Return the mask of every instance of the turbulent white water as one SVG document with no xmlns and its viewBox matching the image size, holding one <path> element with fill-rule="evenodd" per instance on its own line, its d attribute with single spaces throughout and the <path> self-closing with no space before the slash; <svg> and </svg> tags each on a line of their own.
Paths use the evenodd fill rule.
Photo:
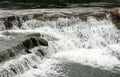
<svg viewBox="0 0 120 77">
<path fill-rule="evenodd" d="M 107 16 L 107 19 L 99 20 L 100 21 L 97 20 L 93 17 L 88 17 L 87 21 L 83 21 L 78 18 L 66 19 L 68 18 L 60 18 L 55 21 L 46 21 L 44 22 L 35 20 L 31 20 L 24 22 L 22 28 L 17 30 L 8 30 L 7 32 L 10 34 L 23 34 L 40 33 L 47 41 L 48 39 L 49 44 L 48 48 L 46 52 L 47 53 L 45 58 L 43 59 L 42 63 L 38 64 L 38 68 L 34 69 L 33 68 L 30 70 L 21 75 L 17 75 L 16 77 L 79 77 L 80 73 L 78 76 L 73 74 L 74 75 L 69 76 L 69 71 L 75 71 L 71 69 L 67 69 L 68 72 L 65 72 L 63 67 L 65 64 L 63 63 L 73 63 L 73 68 L 75 67 L 74 63 L 80 65 L 84 65 L 90 66 L 94 68 L 99 68 L 102 70 L 106 70 L 114 72 L 119 72 L 120 70 L 120 62 L 119 58 L 120 54 L 120 32 L 115 26 L 112 22 L 109 16 Z M 7 33 L 6 32 L 6 31 L 2 31 L 1 34 Z M 36 49 L 34 49 L 30 51 L 34 51 Z M 80 70 L 79 71 L 83 69 L 76 68 Z M 90 76 L 90 77 L 94 77 L 93 76 Z M 95 77 L 97 77 L 98 76 L 94 76 Z M 86 77 L 88 76 L 83 76 Z"/>
</svg>

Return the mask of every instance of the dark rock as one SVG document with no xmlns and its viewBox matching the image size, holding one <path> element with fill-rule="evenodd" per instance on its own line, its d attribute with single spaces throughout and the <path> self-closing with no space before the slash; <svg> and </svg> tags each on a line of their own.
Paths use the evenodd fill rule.
<svg viewBox="0 0 120 77">
<path fill-rule="evenodd" d="M 11 29 L 13 26 L 12 22 L 8 20 L 5 20 L 4 24 L 6 28 L 6 30 Z"/>
<path fill-rule="evenodd" d="M 18 25 L 19 28 L 21 28 L 22 24 L 19 17 L 17 17 Z"/>
<path fill-rule="evenodd" d="M 48 46 L 48 42 L 45 40 L 41 38 L 32 37 L 28 39 L 24 41 L 23 40 L 23 45 L 25 49 L 29 49 L 34 47 L 37 46 L 41 45 L 44 46 Z"/>
<path fill-rule="evenodd" d="M 14 73 L 15 74 L 17 75 L 17 71 L 13 68 L 9 69 L 12 70 Z"/>
<path fill-rule="evenodd" d="M 29 20 L 28 16 L 26 15 L 24 16 L 23 17 L 24 22 L 25 21 Z"/>
<path fill-rule="evenodd" d="M 22 42 L 24 43 L 22 43 L 25 49 L 29 49 L 35 46 L 33 45 L 31 40 L 29 39 L 26 40 Z"/>
<path fill-rule="evenodd" d="M 0 62 L 6 61 L 15 57 L 16 57 L 16 56 L 21 54 L 21 55 L 33 53 L 32 52 L 28 50 L 37 46 L 48 46 L 48 42 L 45 40 L 41 38 L 37 37 L 24 37 L 20 36 L 22 37 L 16 37 L 15 39 L 11 39 L 11 42 L 5 41 L 0 41 L 1 47 L 2 47 L 4 48 L 1 48 L 0 55 Z M 42 57 L 43 56 L 46 54 L 41 50 L 39 50 Z M 3 44 L 4 43 L 6 44 Z"/>
<path fill-rule="evenodd" d="M 28 37 L 35 36 L 36 36 L 38 37 L 42 35 L 39 33 L 31 33 L 33 34 L 29 34 Z"/>
<path fill-rule="evenodd" d="M 33 53 L 31 51 L 27 50 L 24 51 L 27 53 Z"/>
<path fill-rule="evenodd" d="M 119 8 L 116 8 L 112 9 L 110 13 L 111 13 L 111 17 L 113 22 L 118 29 L 120 29 L 120 11 L 119 13 L 120 9 Z"/>
<path fill-rule="evenodd" d="M 18 23 L 18 25 L 19 29 L 21 27 L 21 23 L 19 17 L 11 16 L 10 16 L 6 18 L 4 22 L 4 24 L 7 30 L 12 28 L 13 26 L 13 22 L 15 19 Z"/>
<path fill-rule="evenodd" d="M 34 65 L 33 68 L 38 68 L 37 65 Z"/>
<path fill-rule="evenodd" d="M 38 49 L 40 50 L 36 50 L 40 53 L 41 53 L 42 56 L 46 55 L 45 54 L 43 50 L 42 49 Z"/>
<path fill-rule="evenodd" d="M 39 40 L 40 45 L 47 46 L 48 46 L 48 42 L 44 39 L 40 38 L 39 38 L 38 42 Z"/>
</svg>

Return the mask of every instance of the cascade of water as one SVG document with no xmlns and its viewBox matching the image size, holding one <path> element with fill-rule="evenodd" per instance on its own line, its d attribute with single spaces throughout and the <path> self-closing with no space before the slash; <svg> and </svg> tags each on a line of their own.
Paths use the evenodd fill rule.
<svg viewBox="0 0 120 77">
<path fill-rule="evenodd" d="M 0 77 L 13 77 L 19 74 L 21 74 L 27 71 L 32 68 L 37 68 L 38 64 L 42 63 L 41 62 L 42 57 L 45 55 L 44 51 L 42 50 L 41 52 L 40 50 L 42 46 L 46 48 L 48 45 L 47 41 L 41 38 L 37 37 L 30 37 L 30 38 L 25 40 L 13 47 L 9 49 L 2 51 L 0 51 Z M 30 50 L 35 48 L 33 47 L 37 47 L 38 45 L 38 51 L 37 49 L 34 53 L 33 49 L 32 51 Z"/>
<path fill-rule="evenodd" d="M 38 69 L 37 70 L 33 69 L 29 71 L 22 76 L 27 77 L 28 77 L 28 74 L 34 77 L 34 75 L 44 77 L 51 77 L 53 74 L 53 77 L 60 77 L 62 73 L 58 70 L 61 70 L 61 66 L 60 69 L 57 69 L 57 64 L 61 63 L 61 60 L 66 62 L 77 63 L 83 65 L 87 65 L 95 68 L 99 68 L 103 70 L 107 70 L 111 71 L 115 70 L 120 71 L 119 68 L 115 68 L 118 67 L 120 67 L 119 57 L 120 53 L 120 48 L 119 50 L 120 42 L 120 32 L 114 25 L 110 19 L 108 15 L 106 18 L 108 19 L 98 20 L 100 21 L 97 20 L 93 17 L 88 17 L 86 21 L 82 21 L 81 19 L 77 18 L 67 19 L 69 18 L 59 18 L 55 21 L 44 21 L 30 20 L 25 22 L 21 27 L 21 29 L 17 30 L 8 30 L 7 32 L 12 35 L 13 34 L 27 34 L 29 37 L 29 34 L 36 33 L 42 35 L 44 35 L 44 39 L 48 40 L 49 45 L 45 53 L 46 53 L 48 59 L 44 61 L 42 65 L 39 65 L 41 60 L 37 59 L 41 57 L 38 57 L 38 55 L 40 55 L 44 56 L 44 53 L 40 49 L 41 54 L 37 54 L 37 49 L 33 50 L 30 51 L 33 52 L 35 51 L 35 59 L 29 59 L 34 55 L 29 55 L 29 58 L 25 59 L 26 60 L 22 59 L 23 60 L 22 62 L 24 63 L 19 64 L 19 61 L 15 61 L 16 67 L 12 67 L 13 75 L 6 73 L 6 72 L 0 75 L 2 76 L 7 75 L 12 77 L 15 76 L 14 74 L 19 74 L 24 72 L 31 67 L 38 67 Z M 43 44 L 43 41 L 38 40 L 36 38 L 34 39 L 29 40 L 29 43 L 33 43 L 31 45 L 27 46 L 25 42 L 23 48 L 31 48 L 34 44 L 35 46 L 38 44 L 45 46 L 47 46 L 48 44 Z M 31 65 L 31 60 L 32 62 L 32 64 L 37 64 L 35 65 Z M 24 70 L 18 71 L 20 70 L 19 67 Z M 66 73 L 63 77 L 67 77 Z M 6 32 L 4 31 L 1 33 L 3 34 Z M 46 67 L 47 65 L 51 67 Z M 51 69 L 51 72 L 47 72 L 50 71 Z M 38 41 L 34 41 L 34 40 L 36 40 Z M 9 67 L 9 66 L 10 65 L 6 66 Z M 4 68 L 3 68 L 3 69 L 7 70 Z M 35 43 L 32 42 L 37 42 Z M 45 66 L 43 67 L 40 66 Z M 18 64 L 18 68 L 17 66 Z"/>
<path fill-rule="evenodd" d="M 120 31 L 117 29 L 108 16 L 107 19 L 99 20 L 99 21 L 97 20 L 93 17 L 89 17 L 88 16 L 87 21 L 83 21 L 78 18 L 69 19 L 65 18 L 60 18 L 56 21 L 47 22 L 49 21 L 44 22 L 45 26 L 34 28 L 34 32 L 35 31 L 45 34 L 47 40 L 48 38 L 49 42 L 49 46 L 48 51 L 49 51 L 47 54 L 51 54 L 49 52 L 50 52 L 57 53 L 52 55 L 50 59 L 50 60 L 54 60 L 53 61 L 49 66 L 51 67 L 43 67 L 42 69 L 40 64 L 39 69 L 35 70 L 28 71 L 27 73 L 22 76 L 25 77 L 26 77 L 30 75 L 32 77 L 38 77 L 36 76 L 45 77 L 52 77 L 50 76 L 57 77 L 55 76 L 59 77 L 63 75 L 66 75 L 62 77 L 73 77 L 71 76 L 73 75 L 69 76 L 67 73 L 69 73 L 69 71 L 73 71 L 74 70 L 69 70 L 66 74 L 64 71 L 57 71 L 59 70 L 63 70 L 67 67 L 63 68 L 61 68 L 61 66 L 59 66 L 59 62 L 61 60 L 64 62 L 76 63 L 83 65 L 87 65 L 96 68 L 100 68 L 101 70 L 116 71 L 120 71 L 119 66 L 120 68 L 120 63 L 118 55 L 120 55 L 120 48 L 119 50 L 120 42 Z M 103 75 L 103 77 L 108 76 L 108 77 L 114 75 L 112 76 L 118 77 L 120 76 L 119 74 L 105 73 L 105 75 Z M 49 61 L 46 61 L 46 62 L 41 65 L 44 65 L 49 64 Z M 90 77 L 96 77 L 95 75 L 91 75 Z M 115 46 L 116 50 L 112 47 L 113 45 Z M 54 62 L 57 58 L 58 62 L 58 63 L 56 61 Z M 43 70 L 47 68 L 50 68 L 46 70 Z M 102 73 L 101 74 L 99 73 L 98 75 L 101 75 Z M 57 76 L 56 74 L 55 72 L 57 72 Z M 63 62 L 63 67 L 64 65 L 64 63 Z M 92 71 L 95 72 L 95 70 Z M 34 73 L 31 72 L 34 71 Z M 58 65 L 57 67 L 57 63 Z M 58 68 L 58 66 L 60 67 Z M 90 70 L 89 68 L 88 70 Z M 75 76 L 74 74 L 73 76 Z M 50 39 L 51 38 L 53 39 Z M 52 69 L 53 68 L 55 69 Z M 41 70 L 43 71 L 40 71 Z"/>
<path fill-rule="evenodd" d="M 24 72 L 29 70 L 31 68 L 35 68 L 36 67 L 37 69 L 38 64 L 42 63 L 41 62 L 41 58 L 33 54 L 28 54 L 30 55 L 25 55 L 20 57 L 22 58 L 18 59 L 11 60 L 5 63 L 4 66 L 0 67 L 1 68 L 0 71 L 0 76 L 3 77 L 13 77 L 18 74 L 20 74 Z"/>
</svg>

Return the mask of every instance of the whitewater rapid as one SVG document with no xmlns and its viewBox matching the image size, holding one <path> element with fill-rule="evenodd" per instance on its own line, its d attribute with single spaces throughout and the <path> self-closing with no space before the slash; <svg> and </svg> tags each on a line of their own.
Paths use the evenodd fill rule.
<svg viewBox="0 0 120 77">
<path fill-rule="evenodd" d="M 37 64 L 36 64 L 38 68 L 30 68 L 30 70 L 25 72 L 22 74 L 16 75 L 16 77 L 89 77 L 109 77 L 112 75 L 115 77 L 119 77 L 120 75 L 120 74 L 114 75 L 111 73 L 120 73 L 120 57 L 119 59 L 120 53 L 120 30 L 118 30 L 112 22 L 110 16 L 106 14 L 106 19 L 100 20 L 95 19 L 97 18 L 92 17 L 88 17 L 86 21 L 84 21 L 78 18 L 70 18 L 72 19 L 64 18 L 59 18 L 55 21 L 47 21 L 29 20 L 23 23 L 21 29 L 15 27 L 14 26 L 12 30 L 9 30 L 1 31 L 1 34 L 9 33 L 11 36 L 10 40 L 13 36 L 12 35 L 13 33 L 14 35 L 21 34 L 29 34 L 33 33 L 40 34 L 43 36 L 41 37 L 45 39 L 48 41 L 49 45 L 46 51 L 46 56 L 39 62 L 40 59 L 34 60 L 38 62 Z M 106 72 L 100 73 L 102 72 L 95 72 L 96 69 L 99 70 L 105 71 Z M 87 71 L 89 70 L 93 71 L 93 75 L 91 72 L 90 75 Z M 30 50 L 33 52 L 37 50 L 34 48 Z M 5 37 L 9 39 L 10 36 L 4 36 Z M 109 75 L 106 71 L 111 71 Z M 38 58 L 40 57 L 36 56 L 34 57 Z M 2 35 L 0 37 L 3 37 Z"/>
</svg>

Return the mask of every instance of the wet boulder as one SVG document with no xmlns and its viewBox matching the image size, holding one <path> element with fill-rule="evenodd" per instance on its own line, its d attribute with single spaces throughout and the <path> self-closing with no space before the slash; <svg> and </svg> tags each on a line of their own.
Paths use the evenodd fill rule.
<svg viewBox="0 0 120 77">
<path fill-rule="evenodd" d="M 41 38 L 38 38 L 32 37 L 28 39 L 24 41 L 23 41 L 22 45 L 23 43 L 24 48 L 28 49 L 32 48 L 36 46 L 42 45 L 43 46 L 48 46 L 48 42 L 45 40 Z"/>
<path fill-rule="evenodd" d="M 30 37 L 20 36 L 22 37 L 17 37 L 13 39 L 12 39 L 9 41 L 3 41 L 5 40 L 1 41 L 0 42 L 1 46 L 0 57 L 0 62 L 2 62 L 17 56 L 18 55 L 30 54 L 33 53 L 29 50 L 31 49 L 38 46 L 42 46 L 46 48 L 48 46 L 48 42 L 44 39 L 36 36 L 37 37 L 33 36 L 35 37 Z M 44 53 L 43 52 L 39 52 L 43 55 L 41 56 L 44 56 Z"/>
</svg>

